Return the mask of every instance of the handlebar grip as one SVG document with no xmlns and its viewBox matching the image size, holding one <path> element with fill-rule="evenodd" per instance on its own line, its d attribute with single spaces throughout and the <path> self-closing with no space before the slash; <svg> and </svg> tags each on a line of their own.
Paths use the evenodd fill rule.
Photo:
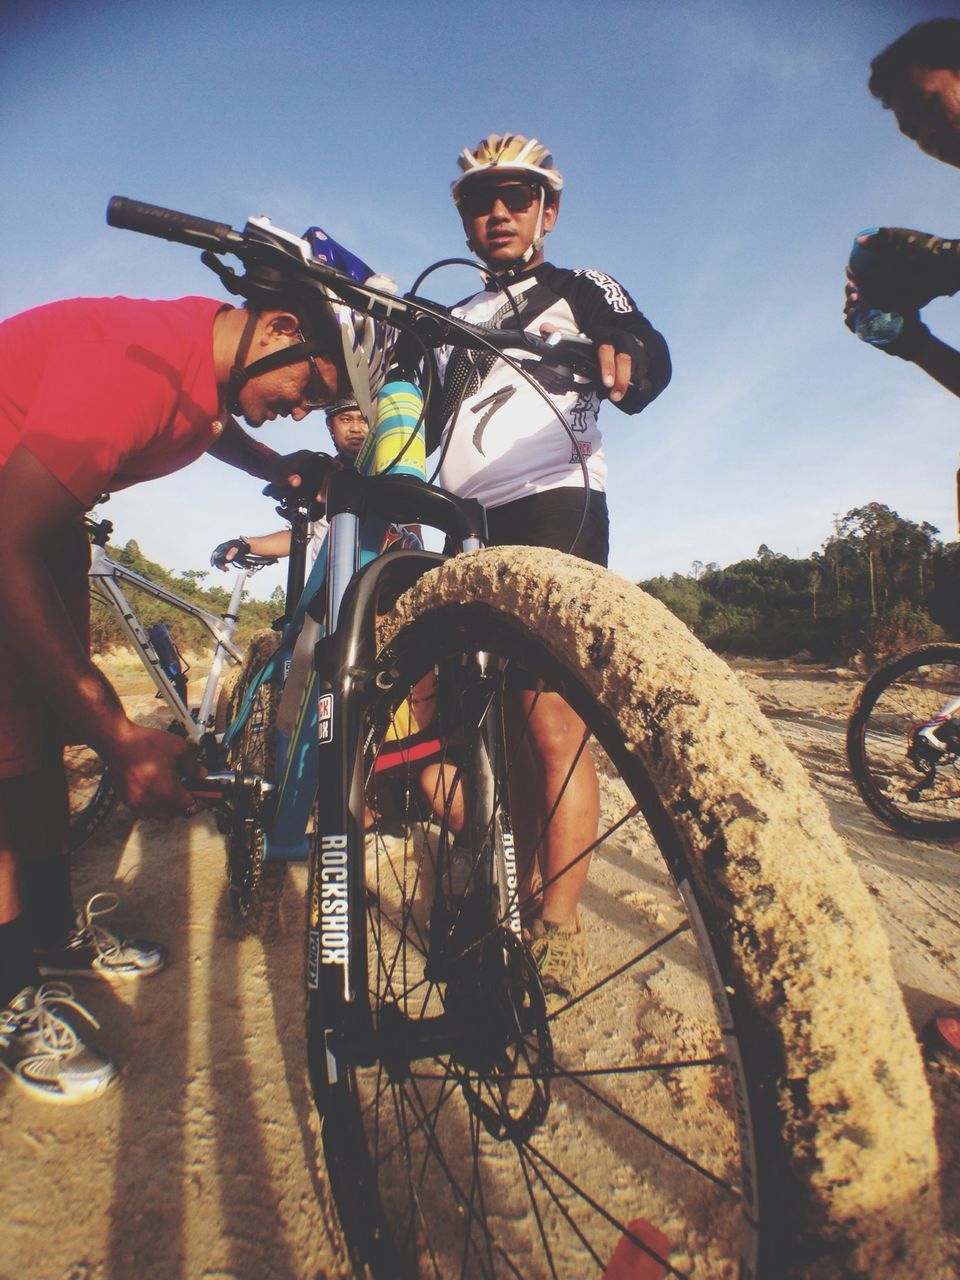
<svg viewBox="0 0 960 1280">
<path fill-rule="evenodd" d="M 109 202 L 107 212 L 107 225 L 222 253 L 243 242 L 243 236 L 224 223 L 220 223 L 120 196 L 113 196 Z"/>
</svg>

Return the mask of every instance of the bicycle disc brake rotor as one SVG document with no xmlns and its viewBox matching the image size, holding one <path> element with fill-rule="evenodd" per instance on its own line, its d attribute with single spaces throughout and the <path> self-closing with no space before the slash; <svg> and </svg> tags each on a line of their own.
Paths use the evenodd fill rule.
<svg viewBox="0 0 960 1280">
<path fill-rule="evenodd" d="M 467 1104 L 490 1135 L 496 1139 L 524 1142 L 544 1119 L 550 1106 L 549 1081 L 553 1068 L 553 1048 L 548 1024 L 545 998 L 536 965 L 528 950 L 506 929 L 486 937 L 476 962 L 467 956 L 447 987 L 446 1008 L 456 1029 L 457 1047 L 452 1057 Z"/>
</svg>

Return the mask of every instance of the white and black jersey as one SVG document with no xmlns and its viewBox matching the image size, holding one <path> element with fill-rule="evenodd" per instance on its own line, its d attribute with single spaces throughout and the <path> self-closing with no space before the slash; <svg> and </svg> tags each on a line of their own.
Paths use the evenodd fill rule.
<svg viewBox="0 0 960 1280">
<path fill-rule="evenodd" d="M 445 452 L 439 478 L 441 485 L 460 496 L 476 498 L 486 507 L 497 507 L 553 488 L 583 487 L 583 473 L 572 440 L 542 396 L 518 373 L 493 354 L 444 348 L 437 355 L 443 390 L 442 437 Z M 569 270 L 542 263 L 509 283 L 516 309 L 499 289 L 487 289 L 453 308 L 454 314 L 476 325 L 505 330 L 521 328 L 538 335 L 542 324 L 587 335 L 598 345 L 609 340 L 630 350 L 640 375 L 616 407 L 627 413 L 637 413 L 661 392 L 670 379 L 670 361 L 665 341 L 640 312 L 629 295 L 614 279 L 597 270 Z M 588 384 L 553 386 L 550 371 L 545 366 L 530 370 L 556 406 L 583 452 L 592 489 L 605 490 L 606 466 L 597 420 L 600 398 Z M 520 345 L 511 355 L 523 359 L 524 351 Z"/>
</svg>

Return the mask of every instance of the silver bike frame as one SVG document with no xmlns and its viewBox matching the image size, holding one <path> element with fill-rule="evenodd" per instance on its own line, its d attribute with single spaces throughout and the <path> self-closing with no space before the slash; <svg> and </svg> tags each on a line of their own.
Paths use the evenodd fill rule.
<svg viewBox="0 0 960 1280">
<path fill-rule="evenodd" d="M 189 740 L 196 743 L 215 727 L 215 702 L 220 676 L 226 659 L 237 665 L 244 655 L 232 642 L 238 611 L 248 579 L 256 570 L 244 567 L 236 576 L 227 612 L 219 618 L 186 599 L 111 559 L 103 547 L 92 545 L 89 578 L 91 594 L 107 604 L 114 612 L 127 637 L 139 655 L 158 691 L 182 726 Z M 120 582 L 136 587 L 199 621 L 216 641 L 216 648 L 198 714 L 195 720 L 164 669 L 155 649 L 135 612 L 120 587 Z"/>
</svg>

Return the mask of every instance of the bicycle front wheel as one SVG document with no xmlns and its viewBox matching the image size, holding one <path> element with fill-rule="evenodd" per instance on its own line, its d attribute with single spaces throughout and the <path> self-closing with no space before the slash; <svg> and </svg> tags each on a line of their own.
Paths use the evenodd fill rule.
<svg viewBox="0 0 960 1280">
<path fill-rule="evenodd" d="M 377 1276 L 602 1276 L 635 1274 L 643 1261 L 672 1276 L 757 1277 L 939 1274 L 937 1165 L 928 1092 L 876 912 L 803 773 L 726 667 L 660 605 L 627 583 L 559 553 L 511 547 L 463 555 L 424 577 L 388 616 L 362 742 L 366 836 L 367 989 L 375 1053 L 324 1042 L 318 994 L 310 999 L 310 1064 L 331 1184 L 354 1261 Z M 522 869 L 570 812 L 532 781 L 529 710 L 543 692 L 560 694 L 586 725 L 581 753 L 599 784 L 597 833 L 579 853 L 592 859 L 581 906 L 590 967 L 571 995 L 546 995 L 534 961 L 538 888 Z M 480 906 L 470 870 L 455 884 L 454 857 L 479 852 L 467 815 L 479 788 L 489 792 L 490 849 L 506 863 L 506 894 L 482 880 Z M 412 716 L 435 689 L 437 716 Z M 484 783 L 469 763 L 480 754 L 489 761 Z"/>
<path fill-rule="evenodd" d="M 906 654 L 879 669 L 861 689 L 848 724 L 847 751 L 851 772 L 864 802 L 888 825 L 909 835 L 950 837 L 960 835 L 960 720 L 955 713 L 940 722 L 941 712 L 960 695 L 960 645 L 928 645 Z"/>
</svg>

